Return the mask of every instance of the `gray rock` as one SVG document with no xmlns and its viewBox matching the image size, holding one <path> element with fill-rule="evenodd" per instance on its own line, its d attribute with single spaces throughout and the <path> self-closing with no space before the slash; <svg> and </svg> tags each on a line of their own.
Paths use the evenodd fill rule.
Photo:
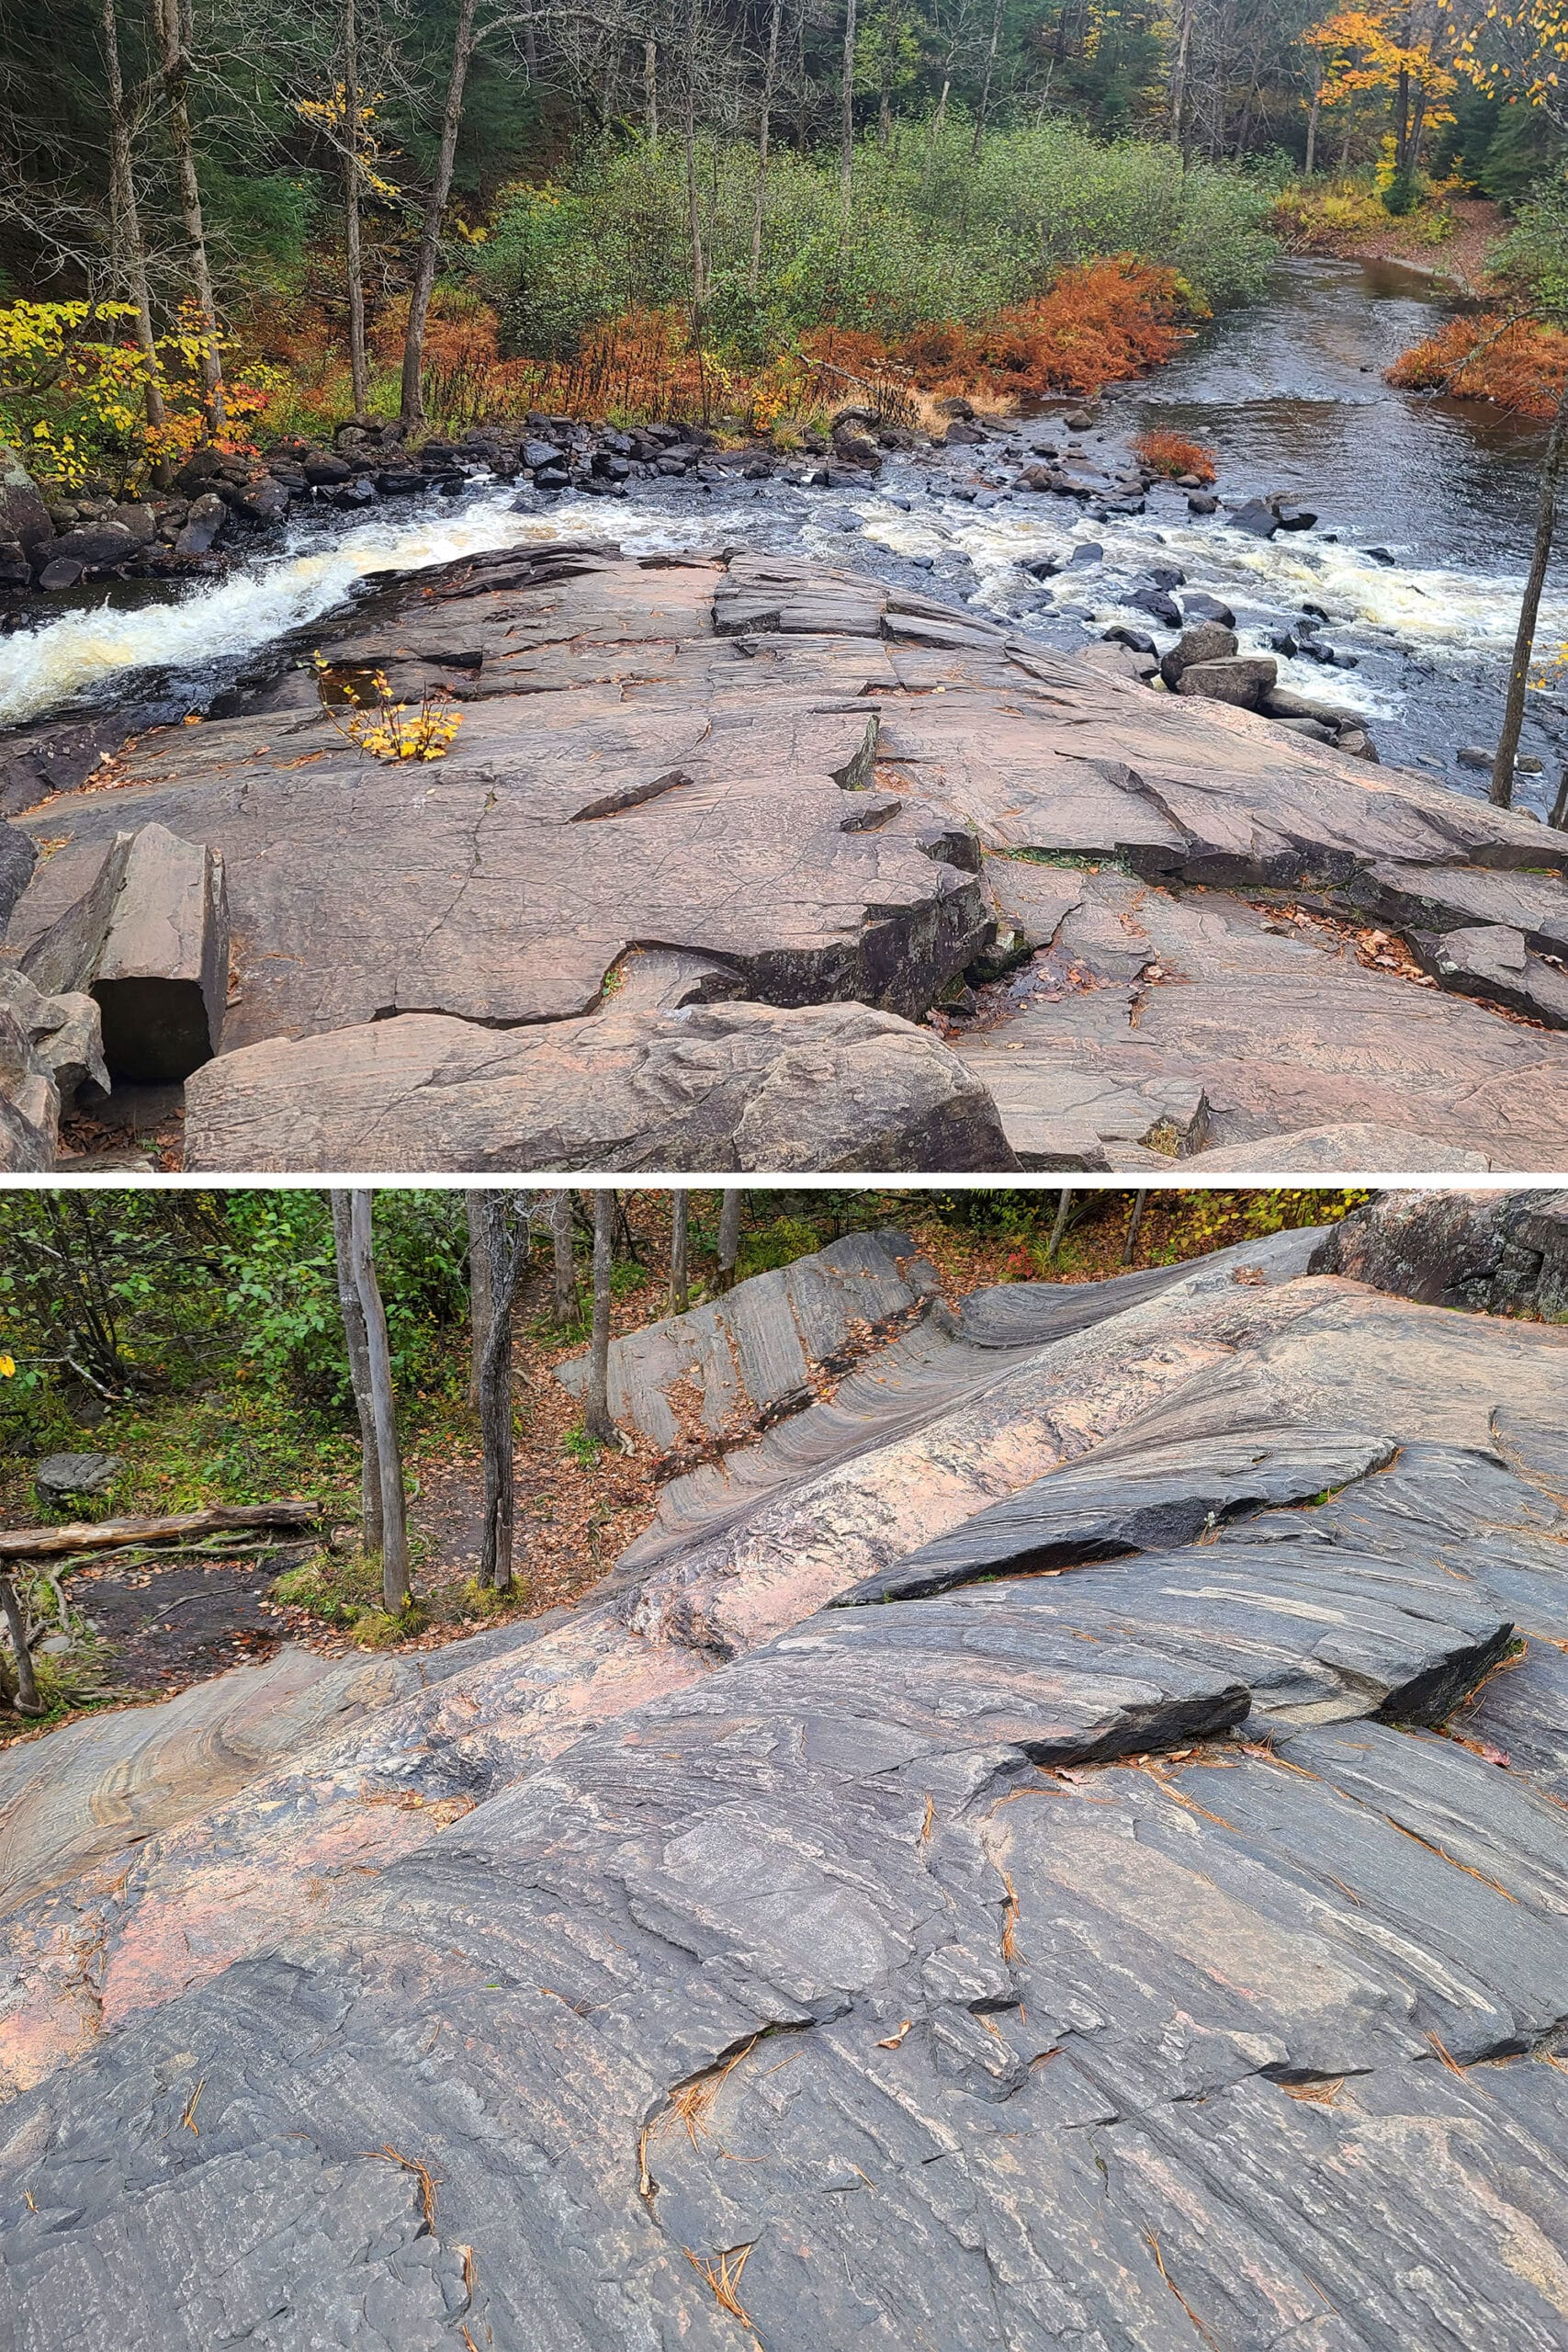
<svg viewBox="0 0 1568 2352">
<path fill-rule="evenodd" d="M 0 951 L 3 951 L 4 928 L 17 903 L 28 887 L 37 861 L 37 851 L 29 837 L 18 828 L 0 820 Z"/>
<path fill-rule="evenodd" d="M 51 549 L 51 561 L 73 561 L 89 571 L 114 569 L 138 554 L 141 542 L 118 522 L 102 521 L 80 526 L 56 538 Z"/>
<path fill-rule="evenodd" d="M 1457 928 L 1437 937 L 1416 933 L 1413 941 L 1419 962 L 1446 989 L 1511 1008 L 1556 1029 L 1568 1028 L 1568 975 L 1560 964 L 1529 949 L 1524 933 L 1506 925 L 1486 924 Z"/>
<path fill-rule="evenodd" d="M 1183 663 L 1175 688 L 1182 695 L 1196 695 L 1249 709 L 1258 708 L 1266 693 L 1274 686 L 1278 666 L 1271 656 L 1248 655 Z"/>
<path fill-rule="evenodd" d="M 744 1003 L 638 1004 L 634 994 L 585 1019 L 497 1032 L 438 1016 L 411 1015 L 295 1042 L 280 1040 L 222 1055 L 187 1084 L 186 1165 L 197 1170 L 401 1168 L 423 1170 L 980 1170 L 1014 1165 L 989 1096 L 931 1033 L 863 1005 L 812 1005 L 791 1011 Z"/>
<path fill-rule="evenodd" d="M 1238 641 L 1233 630 L 1215 622 L 1208 622 L 1185 629 L 1177 645 L 1169 650 L 1160 661 L 1160 673 L 1168 685 L 1174 689 L 1185 670 L 1191 666 L 1226 661 L 1236 656 Z"/>
<path fill-rule="evenodd" d="M 1271 538 L 1281 526 L 1279 515 L 1263 499 L 1253 498 L 1232 509 L 1226 517 L 1229 526 L 1260 538 Z"/>
<path fill-rule="evenodd" d="M 222 860 L 202 844 L 182 840 L 156 822 L 140 826 L 130 844 L 121 885 L 91 986 L 102 1016 L 104 1057 L 114 1077 L 143 1085 L 185 1079 L 218 1050 L 229 979 L 229 921 Z"/>
<path fill-rule="evenodd" d="M 0 536 L 20 547 L 28 557 L 37 562 L 54 537 L 54 527 L 39 490 L 17 454 L 6 445 L 0 443 Z"/>
<path fill-rule="evenodd" d="M 209 552 L 228 521 L 229 510 L 224 501 L 211 491 L 205 491 L 191 499 L 185 523 L 175 541 L 175 553 L 181 557 L 199 556 Z"/>
<path fill-rule="evenodd" d="M 97 1452 L 54 1453 L 36 1463 L 33 1475 L 35 1489 L 45 1504 L 57 1504 L 77 1496 L 96 1497 L 107 1492 L 127 1467 L 121 1456 Z"/>
<path fill-rule="evenodd" d="M 1186 590 L 1180 599 L 1185 617 L 1190 621 L 1213 622 L 1227 629 L 1235 627 L 1235 615 L 1231 607 L 1221 599 L 1202 590 Z"/>
</svg>

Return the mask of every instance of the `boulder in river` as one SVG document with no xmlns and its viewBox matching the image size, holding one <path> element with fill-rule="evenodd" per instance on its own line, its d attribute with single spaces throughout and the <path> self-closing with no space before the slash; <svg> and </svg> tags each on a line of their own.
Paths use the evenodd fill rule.
<svg viewBox="0 0 1568 2352">
<path fill-rule="evenodd" d="M 1161 658 L 1160 673 L 1167 685 L 1175 690 L 1185 670 L 1193 666 L 1227 661 L 1236 655 L 1238 641 L 1233 630 L 1213 622 L 1207 622 L 1185 629 L 1178 643 Z"/>
<path fill-rule="evenodd" d="M 1185 663 L 1177 681 L 1176 691 L 1182 695 L 1199 695 L 1254 711 L 1260 707 L 1265 694 L 1274 685 L 1278 667 L 1272 657 L 1258 655 L 1235 655 L 1217 660 Z"/>
<path fill-rule="evenodd" d="M 1228 526 L 1259 538 L 1271 538 L 1281 527 L 1280 518 L 1272 507 L 1262 498 L 1252 498 L 1233 508 L 1227 515 Z"/>
</svg>

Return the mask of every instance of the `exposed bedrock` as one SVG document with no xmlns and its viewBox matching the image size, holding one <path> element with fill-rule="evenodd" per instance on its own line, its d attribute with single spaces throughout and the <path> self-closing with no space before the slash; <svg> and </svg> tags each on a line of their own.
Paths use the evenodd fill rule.
<svg viewBox="0 0 1568 2352">
<path fill-rule="evenodd" d="M 1108 1284 L 1073 1305 L 1044 1284 L 925 1314 L 819 1403 L 728 1458 L 729 1493 L 686 1496 L 686 1532 L 577 1614 L 445 1652 L 438 1685 L 387 1702 L 119 1853 L 83 1828 L 94 1741 L 124 1740 L 113 1722 L 74 1727 L 57 1806 L 69 1877 L 39 1848 L 10 1909 L 6 2064 L 24 2090 L 0 2116 L 0 2312 L 26 2352 L 354 2346 L 763 2346 L 767 2352 L 1094 2346 L 1557 2347 L 1568 2324 L 1568 2097 L 1555 2055 L 1563 2038 L 1562 1732 L 1519 1704 L 1568 1633 L 1568 1446 L 1542 1411 L 1568 1361 L 1568 1332 L 1412 1303 L 1302 1267 L 1317 1237 L 1290 1235 L 1181 1270 L 1156 1293 Z M 989 1579 L 886 1600 L 887 1575 L 966 1533 Z M 1027 1502 L 1057 1547 L 1054 1571 L 996 1544 L 1009 1507 Z M 1488 1711 L 1500 1693 L 1527 1738 L 1509 1753 Z"/>
<path fill-rule="evenodd" d="M 1426 1142 L 1497 1167 L 1561 1167 L 1568 1157 L 1568 1040 L 1561 1035 L 1568 836 L 1399 770 L 1381 769 L 1247 711 L 1124 683 L 1101 664 L 1034 646 L 976 616 L 848 574 L 759 555 L 641 560 L 562 545 L 477 559 L 382 586 L 316 633 L 334 696 L 378 668 L 411 706 L 431 686 L 454 695 L 463 724 L 444 760 L 386 766 L 348 742 L 308 668 L 285 673 L 243 715 L 141 736 L 108 771 L 21 820 L 51 860 L 152 821 L 223 858 L 234 942 L 220 1062 L 330 1036 L 347 1043 L 265 1066 L 268 1120 L 321 1119 L 321 1146 L 384 1088 L 414 1168 L 525 1163 L 473 1155 L 473 1126 L 444 1127 L 446 1087 L 409 1078 L 422 1037 L 378 1050 L 366 1032 L 417 1017 L 507 1032 L 555 1028 L 570 1055 L 593 1043 L 567 1025 L 601 1017 L 629 952 L 671 950 L 722 963 L 739 996 L 784 1012 L 857 1001 L 908 1025 L 974 975 L 1046 954 L 1054 931 L 1017 910 L 1032 864 L 1070 908 L 1120 890 L 1134 922 L 1145 891 L 1164 979 L 1191 981 L 1190 1011 L 1234 977 L 1242 994 L 1231 1046 L 1202 1020 L 1190 1050 L 1127 1001 L 1095 1008 L 1108 1037 L 1073 1035 L 1074 988 L 1039 1058 L 1040 1006 L 987 1034 L 1029 1065 L 972 1064 L 997 1094 L 1009 1150 L 1033 1167 L 1123 1167 L 1346 1124 L 1385 1131 L 1393 1167 Z M 1439 984 L 1416 988 L 1412 967 L 1365 972 L 1333 941 L 1315 965 L 1239 892 L 1297 891 L 1332 913 L 1404 931 Z M 207 1168 L 318 1166 L 302 1134 L 264 1156 L 250 1120 L 209 1137 Z M 517 1139 L 545 1131 L 532 1099 L 550 1073 L 537 1063 L 502 1092 Z M 967 1167 L 947 1125 L 924 1130 L 918 1103 L 907 1123 L 928 1168 Z M 661 1164 L 695 1168 L 713 1139 L 694 1134 L 690 1150 Z M 633 1139 L 622 1165 L 650 1166 L 658 1156 Z"/>
<path fill-rule="evenodd" d="M 1382 1194 L 1326 1232 L 1313 1258 L 1314 1271 L 1346 1274 L 1383 1291 L 1448 1307 L 1562 1318 L 1568 1312 L 1568 1192 L 1444 1192 Z"/>
</svg>

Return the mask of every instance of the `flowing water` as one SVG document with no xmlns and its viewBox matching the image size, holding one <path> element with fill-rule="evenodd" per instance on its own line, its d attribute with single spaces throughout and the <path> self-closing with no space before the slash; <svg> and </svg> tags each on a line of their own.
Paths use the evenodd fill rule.
<svg viewBox="0 0 1568 2352">
<path fill-rule="evenodd" d="M 283 541 L 218 582 L 102 585 L 34 610 L 0 644 L 0 721 L 134 703 L 140 719 L 212 707 L 237 683 L 264 673 L 271 649 L 344 603 L 371 574 L 423 569 L 470 553 L 558 537 L 615 537 L 631 552 L 718 544 L 807 553 L 970 605 L 1056 645 L 1085 644 L 1118 619 L 1171 639 L 1121 600 L 1160 562 L 1233 605 L 1245 649 L 1312 603 L 1330 616 L 1323 638 L 1358 660 L 1345 671 L 1298 659 L 1280 662 L 1280 682 L 1316 698 L 1365 711 L 1386 759 L 1419 763 L 1473 791 L 1485 780 L 1454 764 L 1457 748 L 1494 741 L 1533 517 L 1534 473 L 1544 433 L 1480 406 L 1394 393 L 1382 370 L 1444 315 L 1444 296 L 1414 273 L 1350 263 L 1284 263 L 1266 305 L 1217 321 L 1156 377 L 1107 399 L 1102 430 L 1081 436 L 1091 458 L 1145 424 L 1171 426 L 1214 447 L 1227 498 L 1286 491 L 1317 511 L 1318 528 L 1259 542 L 1214 519 L 1189 517 L 1183 492 L 1156 490 L 1144 515 L 1093 521 L 1065 499 L 997 489 L 961 498 L 962 472 L 932 459 L 893 459 L 872 490 L 808 492 L 783 483 L 637 483 L 623 501 L 566 494 L 551 502 L 482 481 L 457 496 L 348 521 L 335 509 L 295 516 Z M 1520 779 L 1520 806 L 1547 807 L 1568 741 L 1568 699 L 1534 695 L 1524 743 L 1546 772 Z M 1046 554 L 1064 560 L 1089 541 L 1103 558 L 1043 585 L 1023 567 Z M 1541 645 L 1568 640 L 1568 589 L 1555 588 L 1542 614 Z M 1013 469 L 981 450 L 978 467 L 1003 485 Z"/>
</svg>

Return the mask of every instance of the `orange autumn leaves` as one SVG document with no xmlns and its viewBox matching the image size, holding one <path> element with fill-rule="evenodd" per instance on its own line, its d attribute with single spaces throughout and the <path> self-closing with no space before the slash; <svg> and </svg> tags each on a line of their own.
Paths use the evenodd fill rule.
<svg viewBox="0 0 1568 2352">
<path fill-rule="evenodd" d="M 1487 401 L 1522 415 L 1546 419 L 1554 414 L 1568 383 L 1568 334 L 1526 320 L 1507 321 L 1495 313 L 1454 319 L 1405 354 L 1388 370 L 1388 381 L 1397 388 L 1447 392 L 1457 398 Z"/>
</svg>

